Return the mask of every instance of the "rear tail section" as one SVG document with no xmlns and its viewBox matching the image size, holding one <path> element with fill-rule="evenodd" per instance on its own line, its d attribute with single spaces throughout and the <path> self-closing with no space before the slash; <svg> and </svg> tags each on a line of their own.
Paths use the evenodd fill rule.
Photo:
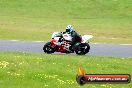
<svg viewBox="0 0 132 88">
<path fill-rule="evenodd" d="M 83 35 L 82 38 L 82 43 L 84 43 L 90 39 L 94 37 L 91 35 Z"/>
</svg>

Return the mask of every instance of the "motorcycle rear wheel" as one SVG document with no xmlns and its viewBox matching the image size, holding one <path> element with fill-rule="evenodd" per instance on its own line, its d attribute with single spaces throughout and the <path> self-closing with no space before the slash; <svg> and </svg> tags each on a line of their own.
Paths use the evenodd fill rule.
<svg viewBox="0 0 132 88">
<path fill-rule="evenodd" d="M 90 49 L 90 47 L 88 43 L 82 43 L 75 45 L 75 49 L 74 47 L 76 54 L 80 55 L 84 55 L 88 53 Z"/>
</svg>

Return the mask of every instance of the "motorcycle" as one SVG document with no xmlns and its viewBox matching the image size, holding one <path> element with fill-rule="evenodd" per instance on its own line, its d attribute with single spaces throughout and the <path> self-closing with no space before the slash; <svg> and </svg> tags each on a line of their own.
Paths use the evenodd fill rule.
<svg viewBox="0 0 132 88">
<path fill-rule="evenodd" d="M 89 43 L 86 42 L 94 36 L 91 35 L 85 35 L 81 36 L 82 40 L 81 38 L 81 42 L 77 43 L 73 46 L 73 52 L 68 52 L 70 51 L 69 47 L 71 46 L 70 42 L 72 41 L 72 36 L 71 35 L 67 33 L 63 34 L 60 32 L 54 32 L 52 35 L 50 42 L 48 42 L 44 45 L 43 49 L 45 53 L 50 54 L 55 52 L 68 53 L 74 53 L 74 52 L 78 55 L 84 55 L 88 53 L 90 49 L 90 47 Z"/>
</svg>

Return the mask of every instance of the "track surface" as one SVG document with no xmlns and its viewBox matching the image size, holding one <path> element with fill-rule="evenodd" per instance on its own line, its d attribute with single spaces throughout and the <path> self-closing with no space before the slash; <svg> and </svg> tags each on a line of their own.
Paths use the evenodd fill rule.
<svg viewBox="0 0 132 88">
<path fill-rule="evenodd" d="M 85 55 L 94 56 L 104 56 L 119 57 L 132 57 L 132 45 L 128 45 L 112 44 L 90 44 L 91 48 L 89 53 Z M 43 53 L 43 49 L 42 51 L 43 45 L 46 43 L 44 42 L 39 42 L 35 41 L 31 42 L 23 41 L 14 41 L 0 40 L 0 52 L 30 52 L 39 53 Z M 58 54 L 57 52 L 56 54 Z"/>
</svg>

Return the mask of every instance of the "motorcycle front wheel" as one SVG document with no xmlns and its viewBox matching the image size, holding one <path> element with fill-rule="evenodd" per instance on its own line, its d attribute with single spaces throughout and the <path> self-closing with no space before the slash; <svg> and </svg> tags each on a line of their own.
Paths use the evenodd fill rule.
<svg viewBox="0 0 132 88">
<path fill-rule="evenodd" d="M 45 53 L 50 54 L 55 52 L 54 48 L 52 48 L 50 42 L 48 42 L 44 45 L 43 49 Z"/>
</svg>

